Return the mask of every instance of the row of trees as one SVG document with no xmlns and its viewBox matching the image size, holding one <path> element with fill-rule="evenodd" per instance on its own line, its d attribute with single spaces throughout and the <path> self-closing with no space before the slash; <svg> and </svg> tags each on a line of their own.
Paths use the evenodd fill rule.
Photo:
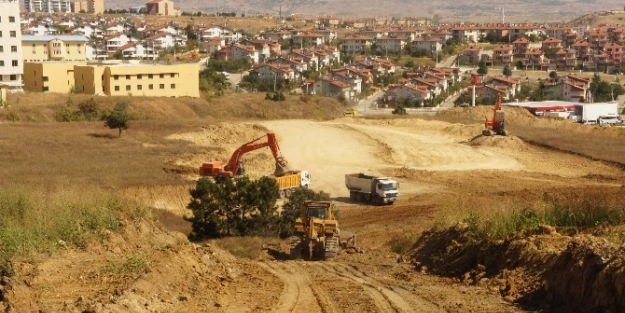
<svg viewBox="0 0 625 313">
<path fill-rule="evenodd" d="M 245 176 L 241 176 L 233 179 L 226 179 L 216 182 L 207 178 L 199 179 L 195 188 L 190 190 L 191 200 L 187 207 L 193 211 L 191 238 L 195 240 L 228 236 L 248 236 L 252 235 L 289 237 L 293 232 L 293 224 L 303 208 L 305 200 L 329 200 L 329 194 L 322 192 L 315 192 L 311 190 L 302 188 L 295 190 L 289 197 L 287 202 L 280 207 L 277 205 L 278 193 L 279 189 L 276 180 L 270 177 L 263 177 L 257 180 L 252 180 Z"/>
</svg>

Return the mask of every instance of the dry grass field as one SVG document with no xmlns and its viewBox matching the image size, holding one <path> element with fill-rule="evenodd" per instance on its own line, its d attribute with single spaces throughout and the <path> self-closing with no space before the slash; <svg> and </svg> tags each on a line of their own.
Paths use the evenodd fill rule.
<svg viewBox="0 0 625 313">
<path fill-rule="evenodd" d="M 4 183 L 49 184 L 91 184 L 105 187 L 116 188 L 148 183 L 154 185 L 178 183 L 177 176 L 168 175 L 162 166 L 181 152 L 201 154 L 201 150 L 183 141 L 165 139 L 168 135 L 199 130 L 208 125 L 224 121 L 299 118 L 325 120 L 342 115 L 344 105 L 332 99 L 318 97 L 304 98 L 297 96 L 287 96 L 287 101 L 279 102 L 264 100 L 264 94 L 231 94 L 210 100 L 185 98 L 178 99 L 131 97 L 95 97 L 102 109 L 111 109 L 119 99 L 131 102 L 131 114 L 138 119 L 131 122 L 128 130 L 118 139 L 116 131 L 104 127 L 103 122 L 54 122 L 54 114 L 67 106 L 69 98 L 70 108 L 75 110 L 79 102 L 89 100 L 90 96 L 34 93 L 11 94 L 8 99 L 10 107 L 0 110 L 0 146 L 4 153 L 0 154 L 0 163 L 12 165 L 0 168 Z M 20 118 L 18 122 L 11 122 L 6 119 L 12 113 Z"/>
</svg>

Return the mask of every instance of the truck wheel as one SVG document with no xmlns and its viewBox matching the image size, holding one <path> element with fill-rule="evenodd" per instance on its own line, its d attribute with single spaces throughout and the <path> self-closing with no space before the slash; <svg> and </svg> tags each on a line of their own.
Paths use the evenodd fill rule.
<svg viewBox="0 0 625 313">
<path fill-rule="evenodd" d="M 355 201 L 357 201 L 357 194 L 355 192 L 351 191 L 350 192 L 350 200 Z"/>
</svg>

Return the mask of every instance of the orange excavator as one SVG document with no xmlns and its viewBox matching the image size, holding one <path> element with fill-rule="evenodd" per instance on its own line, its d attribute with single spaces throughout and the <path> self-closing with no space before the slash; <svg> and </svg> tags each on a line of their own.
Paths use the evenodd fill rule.
<svg viewBox="0 0 625 313">
<path fill-rule="evenodd" d="M 499 135 L 507 137 L 508 133 L 505 129 L 505 123 L 504 112 L 502 108 L 501 101 L 501 94 L 497 92 L 497 99 L 495 105 L 493 109 L 493 115 L 491 119 L 487 118 L 485 122 L 485 128 L 482 133 L 482 135 L 487 136 Z"/>
<path fill-rule="evenodd" d="M 241 158 L 246 153 L 265 147 L 269 147 L 276 162 L 276 168 L 274 172 L 274 176 L 283 176 L 288 170 L 286 161 L 282 156 L 274 133 L 268 133 L 265 135 L 257 138 L 249 142 L 244 144 L 235 151 L 230 158 L 227 164 L 223 165 L 222 161 L 213 161 L 203 163 L 199 170 L 200 176 L 209 176 L 217 179 L 226 178 L 232 178 L 232 177 L 245 174 L 245 170 L 243 162 Z M 267 137 L 267 141 L 259 141 L 265 137 Z"/>
</svg>

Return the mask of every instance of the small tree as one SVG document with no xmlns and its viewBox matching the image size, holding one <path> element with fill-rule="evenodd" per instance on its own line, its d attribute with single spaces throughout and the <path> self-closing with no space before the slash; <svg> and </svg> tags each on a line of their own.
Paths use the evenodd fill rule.
<svg viewBox="0 0 625 313">
<path fill-rule="evenodd" d="M 557 72 L 555 71 L 551 71 L 549 74 L 549 78 L 553 80 L 555 80 L 558 76 Z"/>
<path fill-rule="evenodd" d="M 477 73 L 481 76 L 485 76 L 488 72 L 488 67 L 485 61 L 480 61 L 478 65 L 478 68 Z"/>
<path fill-rule="evenodd" d="M 503 75 L 507 77 L 513 76 L 512 75 L 512 71 L 510 67 L 511 66 L 506 65 L 503 69 Z"/>
<path fill-rule="evenodd" d="M 128 112 L 129 104 L 127 101 L 118 101 L 115 106 L 112 112 L 108 114 L 104 117 L 105 125 L 111 129 L 119 129 L 119 137 L 121 137 L 122 131 L 128 129 L 131 117 Z"/>
</svg>

